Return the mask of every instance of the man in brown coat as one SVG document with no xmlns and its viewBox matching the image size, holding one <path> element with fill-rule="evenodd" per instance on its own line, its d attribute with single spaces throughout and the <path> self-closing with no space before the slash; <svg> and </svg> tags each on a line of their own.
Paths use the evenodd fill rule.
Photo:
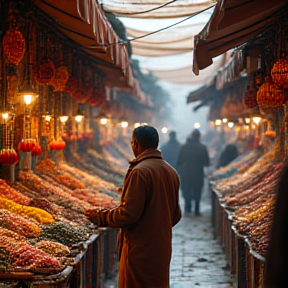
<svg viewBox="0 0 288 288">
<path fill-rule="evenodd" d="M 144 125 L 134 129 L 132 137 L 131 146 L 135 157 L 131 162 L 125 177 L 119 206 L 113 209 L 107 210 L 87 210 L 86 214 L 92 222 L 99 226 L 108 226 L 121 228 L 118 240 L 118 250 L 120 259 L 118 288 L 169 288 L 169 274 L 172 246 L 172 227 L 178 223 L 181 217 L 181 212 L 179 204 L 179 179 L 177 174 L 173 168 L 162 159 L 161 152 L 157 149 L 159 141 L 159 136 L 157 131 L 153 126 Z"/>
</svg>

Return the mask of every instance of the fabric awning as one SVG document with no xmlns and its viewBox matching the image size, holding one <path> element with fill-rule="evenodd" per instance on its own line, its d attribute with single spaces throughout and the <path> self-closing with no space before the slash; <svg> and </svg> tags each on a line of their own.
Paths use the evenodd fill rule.
<svg viewBox="0 0 288 288">
<path fill-rule="evenodd" d="M 193 71 L 197 76 L 200 70 L 204 69 L 213 63 L 212 57 L 213 58 L 221 54 L 246 42 L 261 33 L 267 24 L 274 19 L 273 17 L 287 5 L 287 0 L 233 0 L 228 1 L 224 0 L 219 0 L 216 5 L 213 13 L 209 21 L 204 28 L 194 39 L 194 44 Z"/>
<path fill-rule="evenodd" d="M 208 8 L 216 4 L 214 0 L 176 0 L 172 1 L 154 0 L 101 0 L 102 6 L 105 11 L 112 12 L 119 16 L 131 17 L 142 18 L 171 18 L 189 16 L 200 11 Z"/>
<path fill-rule="evenodd" d="M 119 39 L 112 28 L 109 22 L 106 18 L 103 11 L 99 7 L 96 1 L 93 1 L 93 7 L 89 6 L 91 10 L 87 10 L 85 6 L 79 6 L 82 1 L 72 0 L 32 0 L 41 10 L 53 19 L 57 29 L 77 44 L 79 44 L 81 49 L 87 53 L 93 56 L 98 67 L 104 71 L 106 75 L 105 85 L 112 87 L 130 88 L 134 90 L 135 80 L 132 73 L 127 52 L 125 45 L 119 44 L 111 44 L 117 42 Z M 83 16 L 83 10 L 87 13 Z"/>
<path fill-rule="evenodd" d="M 169 82 L 177 84 L 197 85 L 201 86 L 205 85 L 211 81 L 216 75 L 218 70 L 223 64 L 225 60 L 225 55 L 221 55 L 216 59 L 214 63 L 199 76 L 195 76 L 191 71 L 191 63 L 185 63 L 185 66 L 173 69 L 166 70 L 164 69 L 160 70 L 155 64 L 153 67 L 146 68 L 150 71 L 157 77 Z M 145 68 L 145 66 L 142 67 Z"/>
</svg>

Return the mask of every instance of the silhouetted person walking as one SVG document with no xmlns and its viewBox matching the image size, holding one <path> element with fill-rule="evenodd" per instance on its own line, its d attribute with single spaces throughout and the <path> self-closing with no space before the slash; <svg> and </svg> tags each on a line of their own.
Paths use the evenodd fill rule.
<svg viewBox="0 0 288 288">
<path fill-rule="evenodd" d="M 225 149 L 221 152 L 219 160 L 217 166 L 217 168 L 224 167 L 226 166 L 236 158 L 237 158 L 238 154 L 238 149 L 236 145 L 232 144 L 227 144 L 229 145 L 226 145 Z"/>
<path fill-rule="evenodd" d="M 191 213 L 191 203 L 192 199 L 195 200 L 195 215 L 200 216 L 200 203 L 202 190 L 204 182 L 204 167 L 209 166 L 210 162 L 208 152 L 206 146 L 201 143 L 200 140 L 201 135 L 199 130 L 195 129 L 192 133 L 191 137 L 187 138 L 187 142 L 181 146 L 177 163 L 177 166 L 179 170 L 181 185 L 182 194 L 184 198 L 185 202 L 185 213 Z"/>
<path fill-rule="evenodd" d="M 178 157 L 181 145 L 177 140 L 176 137 L 176 133 L 175 131 L 171 131 L 169 134 L 169 139 L 166 143 L 162 145 L 160 149 L 162 154 L 163 159 L 170 164 L 173 168 L 177 170 L 176 167 Z"/>
</svg>

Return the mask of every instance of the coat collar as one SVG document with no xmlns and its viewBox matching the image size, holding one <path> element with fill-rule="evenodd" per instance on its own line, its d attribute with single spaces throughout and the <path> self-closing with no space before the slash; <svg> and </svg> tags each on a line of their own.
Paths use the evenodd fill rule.
<svg viewBox="0 0 288 288">
<path fill-rule="evenodd" d="M 133 160 L 129 161 L 130 165 L 136 165 L 140 162 L 146 159 L 153 158 L 163 159 L 162 156 L 161 152 L 157 149 L 153 148 L 149 149 L 144 150 L 140 155 L 139 155 L 135 158 Z"/>
</svg>

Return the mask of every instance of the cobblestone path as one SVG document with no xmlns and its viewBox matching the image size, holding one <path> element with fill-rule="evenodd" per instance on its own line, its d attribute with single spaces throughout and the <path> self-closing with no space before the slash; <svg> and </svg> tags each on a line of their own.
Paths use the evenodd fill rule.
<svg viewBox="0 0 288 288">
<path fill-rule="evenodd" d="M 226 265 L 225 258 L 223 250 L 218 241 L 214 239 L 213 232 L 213 228 L 211 222 L 211 207 L 210 198 L 207 191 L 205 191 L 201 205 L 202 216 L 198 217 L 192 214 L 188 216 L 184 215 L 178 224 L 173 229 L 173 247 L 170 274 L 170 288 L 228 288 L 233 287 L 231 281 L 229 273 L 223 269 Z"/>
</svg>

